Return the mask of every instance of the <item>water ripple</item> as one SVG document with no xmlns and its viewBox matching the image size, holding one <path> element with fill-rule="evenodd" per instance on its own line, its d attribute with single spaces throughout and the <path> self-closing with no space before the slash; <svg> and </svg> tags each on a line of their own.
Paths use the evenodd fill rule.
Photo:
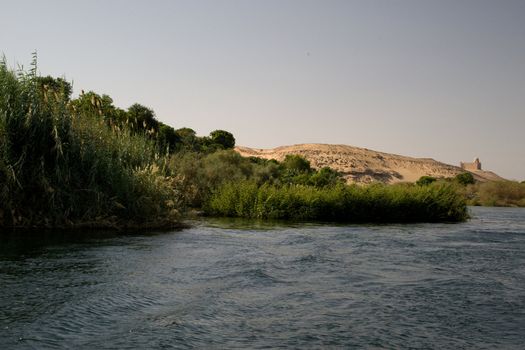
<svg viewBox="0 0 525 350">
<path fill-rule="evenodd" d="M 107 235 L 53 238 L 51 243 L 27 238 L 6 237 L 0 253 L 0 349 L 61 349 L 214 348 L 218 349 L 277 348 L 495 349 L 521 349 L 525 338 L 525 210 L 472 208 L 473 220 L 462 224 L 378 225 L 275 224 L 234 220 L 201 222 L 193 229 L 165 234 L 123 236 Z"/>
</svg>

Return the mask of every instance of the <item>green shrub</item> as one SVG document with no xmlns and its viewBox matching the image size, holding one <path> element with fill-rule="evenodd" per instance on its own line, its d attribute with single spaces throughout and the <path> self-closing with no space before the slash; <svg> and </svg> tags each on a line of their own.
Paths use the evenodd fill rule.
<svg viewBox="0 0 525 350">
<path fill-rule="evenodd" d="M 311 171 L 311 169 L 310 162 L 301 156 L 297 155 L 286 155 L 284 160 L 281 162 L 283 168 L 289 171 L 296 173 L 307 173 Z"/>
<path fill-rule="evenodd" d="M 455 181 L 462 185 L 466 186 L 464 185 L 474 184 L 475 182 L 474 176 L 471 174 L 473 173 L 465 172 L 455 176 Z"/>
<path fill-rule="evenodd" d="M 328 167 L 324 167 L 310 175 L 307 184 L 311 185 L 315 187 L 322 187 L 333 186 L 343 181 L 340 173 Z"/>
<path fill-rule="evenodd" d="M 206 203 L 214 190 L 229 182 L 241 182 L 248 179 L 260 186 L 264 184 L 273 185 L 290 184 L 320 187 L 329 187 L 342 183 L 341 175 L 330 168 L 323 168 L 318 171 L 311 170 L 308 162 L 303 158 L 295 156 L 287 158 L 288 163 L 279 163 L 274 160 L 267 160 L 259 158 L 245 158 L 232 150 L 222 150 L 209 154 L 193 152 L 182 152 L 171 156 L 170 166 L 182 181 L 185 195 L 185 203 L 190 207 L 198 208 Z"/>
<path fill-rule="evenodd" d="M 430 176 L 421 176 L 416 182 L 417 185 L 422 186 L 430 185 L 431 184 L 438 180 L 434 177 Z"/>
<path fill-rule="evenodd" d="M 259 184 L 268 182 L 273 183 L 279 175 L 278 166 L 273 162 L 269 162 L 262 164 L 253 163 L 249 158 L 245 158 L 232 150 L 221 150 L 209 154 L 193 152 L 183 152 L 171 155 L 169 166 L 182 182 L 182 187 L 184 195 L 184 201 L 188 207 L 199 208 L 207 201 L 213 190 L 219 187 L 226 182 L 238 182 L 250 179 Z"/>
</svg>

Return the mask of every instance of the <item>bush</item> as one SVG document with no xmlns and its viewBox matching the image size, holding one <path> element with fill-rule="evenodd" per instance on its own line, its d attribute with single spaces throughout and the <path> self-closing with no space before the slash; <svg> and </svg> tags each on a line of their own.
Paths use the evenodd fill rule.
<svg viewBox="0 0 525 350">
<path fill-rule="evenodd" d="M 428 176 L 421 176 L 416 182 L 417 185 L 422 186 L 430 185 L 431 184 L 438 180 L 434 177 Z"/>
<path fill-rule="evenodd" d="M 340 173 L 328 167 L 324 167 L 319 170 L 311 175 L 310 176 L 307 183 L 315 187 L 322 187 L 333 186 L 339 183 L 342 183 L 343 181 Z"/>
<path fill-rule="evenodd" d="M 286 163 L 280 163 L 274 160 L 267 160 L 255 157 L 245 158 L 232 150 L 222 150 L 208 154 L 192 152 L 186 152 L 175 154 L 171 157 L 170 166 L 182 181 L 185 195 L 185 203 L 190 207 L 198 208 L 206 203 L 214 190 L 229 182 L 241 182 L 245 180 L 249 180 L 260 186 L 264 184 L 274 185 L 291 184 L 319 187 L 329 187 L 342 183 L 341 175 L 330 168 L 323 168 L 318 171 L 311 170 L 308 160 L 297 156 L 289 156 Z"/>
<path fill-rule="evenodd" d="M 282 167 L 287 170 L 296 173 L 307 173 L 311 171 L 311 169 L 310 162 L 304 158 L 298 155 L 286 155 L 284 160 L 282 162 Z"/>
</svg>

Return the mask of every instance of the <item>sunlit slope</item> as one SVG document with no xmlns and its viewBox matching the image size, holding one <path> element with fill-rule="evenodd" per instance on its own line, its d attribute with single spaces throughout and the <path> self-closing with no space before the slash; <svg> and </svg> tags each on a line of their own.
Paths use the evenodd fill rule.
<svg viewBox="0 0 525 350">
<path fill-rule="evenodd" d="M 347 182 L 366 183 L 377 181 L 386 183 L 407 182 L 416 182 L 421 176 L 448 177 L 453 177 L 465 171 L 459 167 L 443 163 L 430 158 L 416 158 L 370 150 L 368 149 L 345 145 L 315 144 L 297 144 L 299 145 L 283 146 L 272 149 L 257 149 L 239 146 L 235 148 L 238 153 L 247 157 L 252 156 L 269 159 L 283 160 L 286 155 L 291 154 L 301 155 L 311 162 L 312 167 L 319 168 L 327 166 L 342 173 Z M 486 171 L 471 172 L 478 181 L 503 180 L 493 172 Z"/>
</svg>

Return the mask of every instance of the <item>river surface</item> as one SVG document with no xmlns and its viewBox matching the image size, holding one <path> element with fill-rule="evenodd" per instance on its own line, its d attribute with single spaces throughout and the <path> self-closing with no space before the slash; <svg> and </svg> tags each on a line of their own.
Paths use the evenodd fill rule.
<svg viewBox="0 0 525 350">
<path fill-rule="evenodd" d="M 121 235 L 110 233 L 81 233 L 0 234 L 0 349 L 137 349 L 186 348 L 215 349 L 279 348 L 470 349 L 523 349 L 525 345 L 525 209 L 471 208 L 472 220 L 459 224 L 356 225 L 266 223 L 237 220 L 206 220 L 195 222 L 193 228 L 175 232 Z"/>
</svg>

